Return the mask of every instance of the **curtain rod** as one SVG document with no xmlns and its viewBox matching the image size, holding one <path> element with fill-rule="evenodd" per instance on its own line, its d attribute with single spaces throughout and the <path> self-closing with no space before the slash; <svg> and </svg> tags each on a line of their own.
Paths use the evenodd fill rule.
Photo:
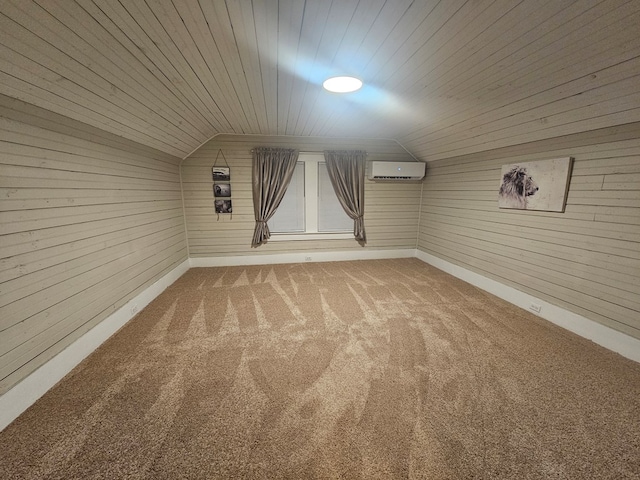
<svg viewBox="0 0 640 480">
<path fill-rule="evenodd" d="M 299 151 L 299 154 L 324 154 L 324 150 L 320 150 L 318 151 Z M 253 153 L 255 149 L 251 149 L 250 152 Z M 368 152 L 365 152 L 365 155 L 368 156 Z"/>
</svg>

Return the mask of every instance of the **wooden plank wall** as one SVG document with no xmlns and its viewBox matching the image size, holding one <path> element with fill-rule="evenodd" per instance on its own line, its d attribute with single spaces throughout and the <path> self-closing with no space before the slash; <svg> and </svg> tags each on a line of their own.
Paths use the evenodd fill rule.
<svg viewBox="0 0 640 480">
<path fill-rule="evenodd" d="M 302 152 L 321 152 L 326 149 L 362 149 L 368 151 L 368 161 L 383 160 L 412 161 L 412 157 L 395 142 L 388 140 L 366 140 L 326 139 L 306 137 L 229 135 L 222 135 L 213 138 L 182 163 L 182 177 L 190 257 L 203 257 L 270 254 L 319 251 L 342 251 L 363 248 L 353 239 L 322 241 L 306 241 L 270 242 L 257 248 L 250 247 L 255 224 L 251 188 L 251 170 L 252 158 L 251 149 L 257 146 L 278 146 L 298 149 Z M 416 248 L 421 186 L 421 182 L 391 183 L 372 182 L 367 180 L 365 190 L 365 225 L 368 242 L 365 249 L 393 249 Z M 215 215 L 213 204 L 211 170 L 220 149 L 223 153 L 231 169 L 231 183 L 233 215 Z M 216 165 L 223 166 L 222 155 Z"/>
<path fill-rule="evenodd" d="M 438 161 L 430 163 L 424 186 L 420 224 L 419 249 L 640 339 L 640 123 L 625 125 Z M 567 156 L 575 157 L 565 213 L 505 210 L 497 209 L 497 198 L 501 166 L 506 164 Z"/>
<path fill-rule="evenodd" d="M 4 96 L 0 96 L 0 171 L 0 395 L 187 258 L 187 252 L 179 177 L 179 159 Z"/>
</svg>

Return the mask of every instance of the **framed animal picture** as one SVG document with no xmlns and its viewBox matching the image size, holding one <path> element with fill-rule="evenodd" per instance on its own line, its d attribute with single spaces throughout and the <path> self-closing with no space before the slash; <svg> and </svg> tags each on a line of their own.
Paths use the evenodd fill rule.
<svg viewBox="0 0 640 480">
<path fill-rule="evenodd" d="M 214 196 L 217 197 L 231 197 L 231 188 L 230 184 L 214 184 L 213 186 L 214 192 Z"/>
<path fill-rule="evenodd" d="M 545 211 L 564 212 L 573 158 L 569 157 L 505 165 L 502 165 L 500 186 L 498 196 L 498 207 L 506 209 L 536 210 Z"/>
</svg>

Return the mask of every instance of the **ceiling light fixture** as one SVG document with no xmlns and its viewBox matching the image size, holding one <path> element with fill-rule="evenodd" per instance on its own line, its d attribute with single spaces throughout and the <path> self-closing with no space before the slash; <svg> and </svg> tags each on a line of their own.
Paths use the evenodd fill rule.
<svg viewBox="0 0 640 480">
<path fill-rule="evenodd" d="M 362 86 L 363 82 L 355 77 L 345 76 L 338 76 L 336 77 L 332 77 L 328 79 L 323 82 L 323 87 L 327 90 L 331 92 L 338 93 L 348 93 L 353 92 L 359 90 Z"/>
</svg>

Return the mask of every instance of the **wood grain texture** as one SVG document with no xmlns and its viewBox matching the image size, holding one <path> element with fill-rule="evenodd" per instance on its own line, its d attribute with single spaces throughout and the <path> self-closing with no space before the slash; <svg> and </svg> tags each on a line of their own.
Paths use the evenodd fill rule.
<svg viewBox="0 0 640 480">
<path fill-rule="evenodd" d="M 640 123 L 621 129 L 602 129 L 593 135 L 580 134 L 472 155 L 463 156 L 431 163 L 424 185 L 418 247 L 422 250 L 550 302 L 635 337 L 640 337 L 640 187 L 637 180 L 640 170 Z M 501 165 L 565 156 L 575 158 L 565 213 L 506 210 L 498 210 L 497 197 Z"/>
<path fill-rule="evenodd" d="M 278 146 L 298 149 L 305 152 L 321 152 L 326 149 L 362 149 L 368 152 L 367 160 L 412 161 L 411 157 L 395 142 L 387 140 L 307 138 L 296 137 L 234 136 L 224 135 L 212 139 L 182 163 L 181 170 L 190 253 L 191 257 L 207 257 L 237 255 L 258 255 L 306 251 L 321 251 L 363 249 L 354 239 L 323 241 L 272 241 L 258 248 L 250 248 L 255 223 L 251 185 L 252 148 L 260 146 Z M 365 225 L 368 241 L 366 248 L 415 248 L 421 188 L 421 182 L 389 183 L 377 183 L 366 180 L 365 189 Z M 231 169 L 231 185 L 233 209 L 233 215 L 218 215 L 214 212 L 211 170 L 220 149 Z M 221 155 L 216 162 L 218 166 L 224 165 Z"/>
<path fill-rule="evenodd" d="M 1 173 L 0 246 L 0 393 L 7 390 L 187 258 L 179 177 L 179 159 L 0 95 L 0 167 Z"/>
<path fill-rule="evenodd" d="M 0 93 L 16 98 L 184 159 L 216 134 L 286 135 L 318 137 L 393 138 L 422 160 L 429 161 L 640 121 L 640 96 L 636 88 L 640 77 L 640 3 L 632 0 L 586 0 L 579 2 L 500 0 L 373 0 L 369 1 L 269 0 L 205 0 L 142 2 L 135 0 L 5 0 L 0 7 Z M 364 89 L 348 97 L 327 93 L 320 86 L 328 76 L 352 74 L 365 81 Z"/>
</svg>

